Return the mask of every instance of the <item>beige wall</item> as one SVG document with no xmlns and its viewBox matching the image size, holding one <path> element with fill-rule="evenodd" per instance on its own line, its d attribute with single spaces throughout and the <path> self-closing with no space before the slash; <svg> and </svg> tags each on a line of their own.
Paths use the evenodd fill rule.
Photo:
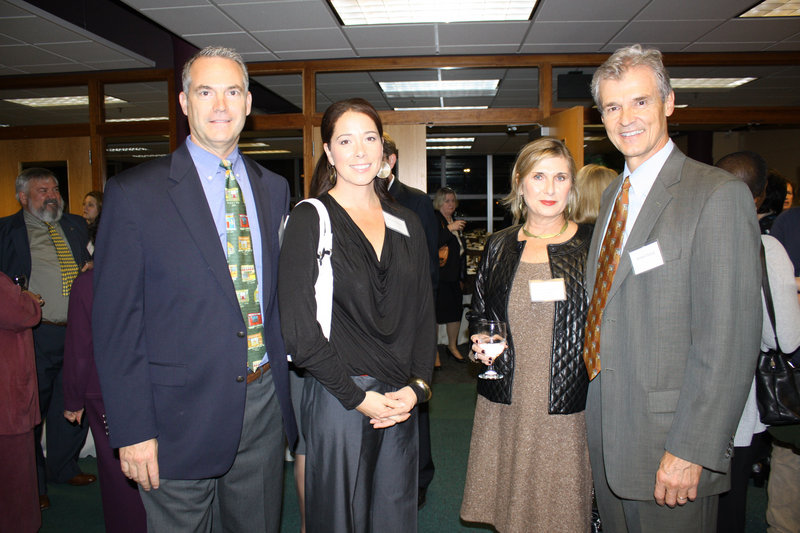
<svg viewBox="0 0 800 533">
<path fill-rule="evenodd" d="M 33 139 L 0 141 L 0 216 L 13 215 L 20 207 L 15 196 L 15 180 L 20 171 L 22 163 L 43 162 L 59 162 L 66 161 L 68 170 L 68 181 L 70 206 L 65 206 L 70 213 L 82 214 L 82 202 L 85 195 L 92 187 L 91 167 L 89 157 L 89 137 L 74 137 L 69 138 Z"/>
<path fill-rule="evenodd" d="M 713 148 L 713 158 L 715 162 L 727 154 L 738 151 L 749 150 L 757 153 L 764 157 L 770 167 L 779 171 L 782 175 L 800 185 L 800 129 L 777 129 L 773 130 L 722 132 L 714 133 Z"/>
</svg>

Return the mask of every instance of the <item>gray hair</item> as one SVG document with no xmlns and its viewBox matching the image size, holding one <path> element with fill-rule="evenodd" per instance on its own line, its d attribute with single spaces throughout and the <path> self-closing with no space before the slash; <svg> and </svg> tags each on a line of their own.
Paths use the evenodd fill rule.
<svg viewBox="0 0 800 533">
<path fill-rule="evenodd" d="M 15 183 L 15 194 L 18 201 L 20 200 L 19 195 L 22 193 L 29 194 L 31 180 L 44 179 L 52 179 L 57 182 L 58 181 L 53 172 L 48 169 L 37 167 L 32 167 L 21 172 L 17 177 Z"/>
<path fill-rule="evenodd" d="M 190 69 L 194 62 L 199 58 L 204 57 L 229 59 L 237 63 L 242 70 L 245 93 L 249 90 L 249 77 L 247 68 L 240 54 L 235 50 L 231 48 L 209 46 L 199 51 L 186 62 L 182 71 L 182 89 L 184 93 L 188 94 L 191 83 Z"/>
<path fill-rule="evenodd" d="M 591 84 L 592 96 L 602 116 L 603 110 L 603 105 L 600 98 L 599 89 L 600 82 L 606 80 L 619 80 L 629 69 L 641 66 L 649 67 L 655 75 L 659 92 L 663 101 L 666 101 L 672 91 L 669 74 L 663 64 L 662 55 L 659 50 L 651 48 L 643 48 L 639 43 L 616 50 L 595 72 Z"/>
</svg>

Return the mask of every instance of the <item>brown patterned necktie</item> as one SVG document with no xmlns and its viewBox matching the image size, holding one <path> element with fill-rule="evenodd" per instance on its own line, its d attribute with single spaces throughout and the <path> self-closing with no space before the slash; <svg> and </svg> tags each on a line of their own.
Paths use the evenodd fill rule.
<svg viewBox="0 0 800 533">
<path fill-rule="evenodd" d="M 623 244 L 623 235 L 625 228 L 628 211 L 629 191 L 631 184 L 628 176 L 624 181 L 620 192 L 617 197 L 599 253 L 597 270 L 593 293 L 587 317 L 586 331 L 583 356 L 590 380 L 597 376 L 601 369 L 599 351 L 601 319 L 609 291 L 620 260 Z"/>
<path fill-rule="evenodd" d="M 72 284 L 79 272 L 79 268 L 68 246 L 54 225 L 49 223 L 45 222 L 50 236 L 56 249 L 57 257 L 60 266 L 62 282 L 62 296 L 69 296 Z"/>
</svg>

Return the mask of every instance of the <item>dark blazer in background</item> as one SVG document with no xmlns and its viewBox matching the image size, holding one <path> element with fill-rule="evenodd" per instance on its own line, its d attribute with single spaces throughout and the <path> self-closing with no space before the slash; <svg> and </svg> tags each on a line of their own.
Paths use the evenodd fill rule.
<svg viewBox="0 0 800 533">
<path fill-rule="evenodd" d="M 30 249 L 23 209 L 14 214 L 0 219 L 0 270 L 11 277 L 22 274 L 30 278 L 31 270 L 31 258 Z M 79 267 L 91 258 L 86 247 L 88 243 L 88 234 L 87 223 L 82 217 L 64 212 L 59 222 L 65 235 L 74 258 Z"/>
<path fill-rule="evenodd" d="M 603 460 L 609 485 L 619 498 L 652 501 L 656 471 L 664 451 L 704 467 L 697 490 L 700 498 L 728 490 L 727 472 L 733 448 L 733 437 L 753 378 L 761 331 L 759 232 L 751 195 L 745 184 L 720 170 L 689 159 L 675 147 L 667 159 L 645 201 L 626 242 L 602 318 L 600 346 L 601 375 L 589 387 L 601 386 L 602 406 L 587 404 L 587 424 L 594 464 L 599 444 L 590 439 L 601 424 Z M 620 175 L 604 192 L 596 230 L 593 235 L 586 274 L 588 294 L 592 294 L 596 274 L 598 249 L 622 179 Z M 635 276 L 629 253 L 657 241 L 664 264 Z"/>
<path fill-rule="evenodd" d="M 439 225 L 435 215 L 432 202 L 428 195 L 422 191 L 404 184 L 395 176 L 388 191 L 400 205 L 412 210 L 419 218 L 425 232 L 430 258 L 430 271 L 432 284 L 434 291 L 437 289 L 439 276 L 438 253 Z"/>
<path fill-rule="evenodd" d="M 95 298 L 93 316 L 95 356 L 108 415 L 111 446 L 121 447 L 157 438 L 160 476 L 170 479 L 197 479 L 215 477 L 226 472 L 236 456 L 244 415 L 246 387 L 246 333 L 226 258 L 197 171 L 185 143 L 169 156 L 136 167 L 108 181 L 105 192 L 104 207 L 95 254 Z M 265 342 L 289 444 L 295 443 L 297 431 L 290 401 L 286 353 L 280 330 L 276 296 L 279 228 L 288 211 L 289 189 L 285 180 L 243 156 L 257 209 L 262 245 L 262 273 Z"/>
</svg>

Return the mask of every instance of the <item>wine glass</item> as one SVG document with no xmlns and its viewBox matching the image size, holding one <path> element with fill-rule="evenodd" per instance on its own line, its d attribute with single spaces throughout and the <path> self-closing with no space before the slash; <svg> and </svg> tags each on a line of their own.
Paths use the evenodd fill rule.
<svg viewBox="0 0 800 533">
<path fill-rule="evenodd" d="M 505 376 L 493 369 L 493 361 L 502 354 L 506 350 L 507 331 L 507 327 L 505 322 L 494 320 L 481 319 L 477 321 L 475 327 L 473 335 L 476 343 L 480 346 L 486 356 L 490 358 L 490 363 L 485 371 L 477 376 L 482 379 L 493 380 L 501 379 Z"/>
</svg>

